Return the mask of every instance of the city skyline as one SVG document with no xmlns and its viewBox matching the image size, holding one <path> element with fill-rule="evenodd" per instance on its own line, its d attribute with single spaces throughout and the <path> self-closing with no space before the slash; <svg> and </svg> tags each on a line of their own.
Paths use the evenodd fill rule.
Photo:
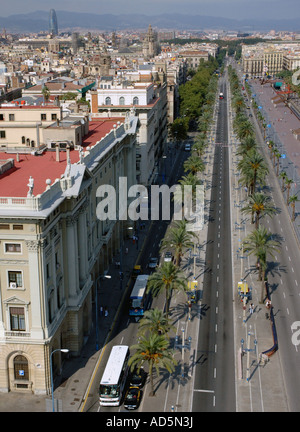
<svg viewBox="0 0 300 432">
<path fill-rule="evenodd" d="M 269 19 L 289 19 L 300 17 L 300 8 L 298 0 L 288 0 L 283 4 L 279 1 L 265 0 L 255 1 L 250 3 L 243 0 L 233 0 L 229 1 L 223 0 L 189 0 L 184 3 L 178 0 L 154 0 L 149 4 L 142 3 L 137 0 L 132 0 L 125 2 L 121 0 L 111 0 L 109 3 L 101 4 L 96 0 L 89 0 L 83 4 L 77 0 L 66 0 L 62 3 L 61 1 L 53 0 L 50 5 L 59 15 L 59 11 L 64 11 L 114 15 L 135 13 L 149 15 L 156 15 L 168 13 L 193 14 L 206 16 L 230 18 L 239 20 L 248 19 L 261 19 L 265 17 Z M 13 0 L 2 5 L 1 12 L 2 17 L 18 14 L 25 14 L 32 13 L 36 11 L 50 11 L 49 3 L 43 0 L 30 0 L 26 1 L 26 7 L 22 0 Z M 280 16 L 277 15 L 280 10 Z"/>
</svg>

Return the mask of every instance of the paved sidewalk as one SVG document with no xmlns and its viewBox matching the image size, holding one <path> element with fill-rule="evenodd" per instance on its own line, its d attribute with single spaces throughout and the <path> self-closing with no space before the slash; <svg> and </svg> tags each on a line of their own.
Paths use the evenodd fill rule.
<svg viewBox="0 0 300 432">
<path fill-rule="evenodd" d="M 229 126 L 231 137 L 231 168 L 231 185 L 232 195 L 231 199 L 232 217 L 232 244 L 233 276 L 234 280 L 233 289 L 235 333 L 236 373 L 237 412 L 284 412 L 288 411 L 280 360 L 278 353 L 273 354 L 265 365 L 260 360 L 260 353 L 272 348 L 274 344 L 271 322 L 266 316 L 267 310 L 264 304 L 260 303 L 261 296 L 262 282 L 258 280 L 258 272 L 256 268 L 254 257 L 246 257 L 243 253 L 240 242 L 254 229 L 250 217 L 240 213 L 241 208 L 247 203 L 246 194 L 238 183 L 237 157 L 236 151 L 239 144 L 232 131 L 231 122 Z M 244 311 L 242 302 L 238 294 L 238 281 L 246 281 L 252 292 L 252 298 Z M 254 312 L 250 315 L 249 306 L 252 302 L 254 306 Z M 241 357 L 242 340 L 245 353 Z"/>
</svg>

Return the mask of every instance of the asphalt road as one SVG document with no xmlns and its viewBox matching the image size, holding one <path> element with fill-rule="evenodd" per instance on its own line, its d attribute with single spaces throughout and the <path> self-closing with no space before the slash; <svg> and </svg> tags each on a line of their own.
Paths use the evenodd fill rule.
<svg viewBox="0 0 300 432">
<path fill-rule="evenodd" d="M 93 412 L 106 412 L 110 413 L 126 411 L 122 405 L 117 407 L 109 407 L 99 406 L 99 400 L 98 391 L 99 383 L 108 359 L 111 349 L 113 345 L 122 344 L 130 346 L 137 343 L 137 334 L 138 324 L 130 320 L 128 314 L 128 298 L 133 286 L 133 282 L 131 282 L 128 287 L 126 295 L 119 311 L 119 318 L 112 332 L 110 341 L 106 347 L 98 369 L 92 383 L 89 398 L 89 402 L 86 411 Z M 150 257 L 159 257 L 160 241 L 164 236 L 170 222 L 165 220 L 156 220 L 148 223 L 150 223 L 149 231 L 142 250 L 136 263 L 141 265 L 144 272 L 149 273 L 147 266 Z M 171 186 L 177 183 L 179 179 L 183 176 L 183 163 L 190 153 L 184 151 L 183 143 L 172 155 L 169 151 L 164 168 L 165 174 L 162 179 L 167 185 Z M 154 298 L 150 307 L 157 307 L 163 310 L 164 304 L 164 297 Z M 142 399 L 141 405 L 138 411 L 143 411 L 143 407 L 144 399 Z M 172 214 L 172 204 L 171 206 L 171 216 Z M 151 207 L 151 201 L 148 206 Z M 160 201 L 160 210 L 162 205 Z"/>
<path fill-rule="evenodd" d="M 193 402 L 193 411 L 202 412 L 234 412 L 236 407 L 235 394 L 234 346 L 232 282 L 231 241 L 230 203 L 229 176 L 227 110 L 226 85 L 224 77 L 220 83 L 220 90 L 225 94 L 225 99 L 220 101 L 217 123 L 216 140 L 214 155 L 214 165 L 212 179 L 212 188 L 210 214 L 210 220 L 208 228 L 208 240 L 206 250 L 206 271 L 203 284 L 204 288 L 201 304 L 201 322 L 198 342 L 197 363 L 195 374 L 195 384 Z"/>
</svg>

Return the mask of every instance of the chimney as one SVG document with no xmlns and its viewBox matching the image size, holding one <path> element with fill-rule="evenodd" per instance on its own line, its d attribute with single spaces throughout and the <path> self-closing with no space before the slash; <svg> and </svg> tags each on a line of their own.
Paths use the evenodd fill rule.
<svg viewBox="0 0 300 432">
<path fill-rule="evenodd" d="M 59 147 L 59 143 L 57 143 L 56 146 L 56 161 L 59 162 L 60 162 L 60 156 Z"/>
</svg>

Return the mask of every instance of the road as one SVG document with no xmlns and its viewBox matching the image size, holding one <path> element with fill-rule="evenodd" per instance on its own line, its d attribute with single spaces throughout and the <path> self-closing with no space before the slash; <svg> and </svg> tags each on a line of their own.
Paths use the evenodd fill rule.
<svg viewBox="0 0 300 432">
<path fill-rule="evenodd" d="M 112 332 L 110 341 L 105 348 L 99 367 L 96 372 L 95 376 L 93 380 L 89 394 L 89 402 L 85 410 L 91 412 L 107 412 L 112 413 L 117 412 L 126 411 L 122 405 L 118 407 L 109 407 L 99 406 L 98 391 L 99 383 L 109 356 L 111 349 L 113 345 L 122 344 L 130 346 L 137 343 L 137 334 L 138 324 L 130 320 L 128 316 L 128 298 L 133 286 L 133 282 L 131 282 L 128 288 L 126 296 L 123 303 L 120 308 L 119 315 L 119 319 Z M 148 222 L 149 226 L 148 234 L 138 259 L 137 263 L 141 265 L 145 273 L 149 273 L 147 266 L 150 257 L 159 256 L 160 242 L 164 236 L 170 222 L 166 220 L 155 220 Z M 169 152 L 163 169 L 165 174 L 162 177 L 162 181 L 171 186 L 177 183 L 180 178 L 184 175 L 183 168 L 183 163 L 191 153 L 185 152 L 183 144 L 177 151 L 173 153 Z M 163 309 L 164 305 L 163 302 L 164 298 L 153 299 L 152 307 L 157 307 Z M 144 398 L 142 401 L 139 411 L 143 411 L 143 406 Z M 160 210 L 163 204 L 160 201 Z M 148 206 L 151 208 L 151 201 Z"/>
<path fill-rule="evenodd" d="M 199 334 L 193 403 L 193 411 L 210 412 L 210 411 L 229 412 L 235 411 L 235 381 L 234 358 L 232 279 L 231 242 L 230 201 L 229 176 L 228 143 L 226 82 L 225 78 L 221 78 L 220 87 L 226 99 L 220 100 L 219 111 L 217 119 L 216 141 L 214 153 L 214 165 L 212 179 L 212 186 L 210 218 L 206 251 L 206 271 L 203 284 L 204 288 L 201 309 L 201 321 Z"/>
</svg>

